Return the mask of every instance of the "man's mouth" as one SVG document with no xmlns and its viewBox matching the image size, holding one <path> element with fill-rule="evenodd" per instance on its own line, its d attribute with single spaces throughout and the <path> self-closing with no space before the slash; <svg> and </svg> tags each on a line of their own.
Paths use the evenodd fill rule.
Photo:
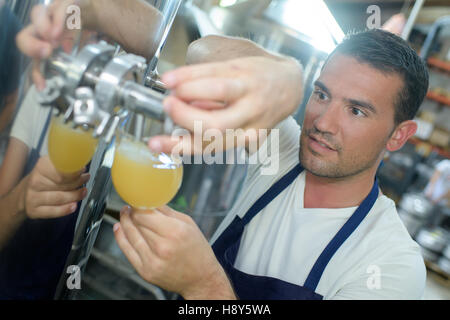
<svg viewBox="0 0 450 320">
<path fill-rule="evenodd" d="M 318 138 L 311 135 L 308 135 L 309 139 L 311 140 L 313 145 L 316 145 L 324 149 L 332 151 L 337 151 L 336 149 L 330 146 L 327 142 L 323 140 Z"/>
</svg>

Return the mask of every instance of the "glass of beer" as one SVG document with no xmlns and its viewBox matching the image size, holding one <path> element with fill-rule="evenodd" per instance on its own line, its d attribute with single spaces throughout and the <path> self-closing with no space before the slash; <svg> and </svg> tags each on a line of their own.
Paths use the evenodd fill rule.
<svg viewBox="0 0 450 320">
<path fill-rule="evenodd" d="M 134 114 L 132 117 L 126 120 L 126 124 L 119 129 L 116 135 L 114 161 L 111 171 L 112 179 L 115 188 L 120 197 L 133 208 L 139 210 L 148 210 L 163 206 L 170 202 L 174 197 L 181 186 L 183 174 L 183 165 L 181 159 L 164 153 L 157 153 L 153 152 L 149 149 L 147 144 L 150 136 L 161 133 L 160 129 L 157 122 L 150 119 L 145 119 Z"/>
<path fill-rule="evenodd" d="M 81 170 L 90 162 L 96 150 L 99 141 L 93 137 L 93 129 L 85 130 L 79 127 L 75 129 L 73 128 L 71 123 L 64 123 L 64 118 L 62 114 L 59 115 L 54 115 L 51 122 L 48 139 L 48 150 L 50 159 L 57 170 L 63 173 L 73 173 Z"/>
</svg>

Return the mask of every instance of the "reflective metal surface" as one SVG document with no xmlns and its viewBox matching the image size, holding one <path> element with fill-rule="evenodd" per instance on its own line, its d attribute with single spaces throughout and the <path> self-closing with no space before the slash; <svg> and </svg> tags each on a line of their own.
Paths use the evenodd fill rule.
<svg viewBox="0 0 450 320">
<path fill-rule="evenodd" d="M 83 48 L 79 54 L 71 56 L 61 51 L 55 52 L 51 58 L 43 62 L 43 73 L 47 79 L 45 89 L 39 93 L 39 101 L 41 105 L 51 106 L 64 115 L 64 121 L 71 123 L 74 127 L 93 128 L 93 137 L 104 139 L 106 143 L 110 142 L 118 125 L 125 119 L 130 111 L 163 122 L 170 135 L 173 123 L 164 113 L 162 102 L 165 96 L 159 92 L 147 88 L 142 84 L 147 66 L 145 58 L 132 54 L 122 54 L 113 58 L 114 47 L 102 42 L 96 44 L 90 44 Z"/>
<path fill-rule="evenodd" d="M 66 267 L 73 265 L 77 265 L 84 271 L 99 230 L 107 203 L 107 199 L 111 192 L 112 185 L 110 171 L 112 165 L 114 150 L 113 145 L 103 141 L 103 145 L 99 147 L 95 156 L 92 162 L 90 171 L 93 177 L 90 182 L 89 190 L 91 190 L 89 196 L 83 202 L 77 224 L 72 249 L 66 263 Z M 163 18 L 159 29 L 155 38 L 158 43 L 157 49 L 155 55 L 148 63 L 147 74 L 155 70 L 158 57 L 166 39 L 181 2 L 181 0 L 160 1 L 156 0 L 154 1 L 147 1 L 161 12 Z M 69 274 L 62 274 L 55 297 L 55 299 L 75 299 L 78 293 L 78 290 L 69 290 L 66 285 Z M 145 29 L 145 22 L 141 27 Z"/>
<path fill-rule="evenodd" d="M 297 32 L 299 37 L 305 37 L 305 41 L 313 45 L 317 50 L 326 52 L 327 54 L 331 53 L 335 46 L 343 40 L 344 34 L 340 27 L 324 2 L 320 0 L 315 1 L 299 0 L 274 0 L 264 14 L 266 18 L 274 21 L 279 24 L 287 27 Z"/>
<path fill-rule="evenodd" d="M 149 62 L 148 74 L 151 74 L 151 72 L 156 70 L 156 68 L 162 48 L 163 49 L 174 20 L 182 3 L 182 0 L 171 0 L 167 1 L 163 0 L 144 0 L 148 3 L 158 9 L 161 13 L 163 17 L 160 30 L 158 36 L 154 38 L 160 39 L 156 51 L 154 56 Z"/>
<path fill-rule="evenodd" d="M 450 24 L 450 16 L 446 16 L 439 18 L 432 26 L 432 27 L 425 40 L 422 48 L 420 54 L 421 58 L 425 60 L 428 59 L 430 53 L 432 49 L 432 46 L 434 42 L 439 35 L 444 29 L 448 29 L 448 28 Z"/>
<path fill-rule="evenodd" d="M 115 240 L 113 230 L 113 225 L 119 221 L 106 214 L 103 219 L 93 248 L 91 252 L 91 257 L 87 265 L 82 281 L 82 288 L 75 298 L 78 299 L 101 299 L 124 300 L 132 299 L 139 300 L 167 300 L 168 294 L 159 288 L 147 282 L 140 277 L 120 249 Z"/>
<path fill-rule="evenodd" d="M 3 157 L 10 140 L 10 132 L 14 125 L 20 123 L 20 134 L 16 134 L 16 139 L 28 147 L 28 152 L 35 148 L 40 136 L 45 137 L 42 150 L 32 153 L 37 157 L 47 155 L 47 143 L 44 129 L 45 120 L 51 109 L 38 103 L 38 97 L 42 98 L 42 94 L 38 94 L 30 80 L 30 61 L 21 55 L 15 45 L 15 38 L 20 29 L 29 23 L 31 10 L 36 3 L 50 5 L 52 0 L 0 0 L 0 136 L 0 163 L 3 164 Z M 55 299 L 72 299 L 76 292 L 68 289 L 66 281 L 69 274 L 65 273 L 67 266 L 76 265 L 84 270 L 99 229 L 111 189 L 110 169 L 112 162 L 111 145 L 105 142 L 101 142 L 90 165 L 91 178 L 87 185 L 89 192 L 85 200 L 81 203 L 78 218 L 68 230 L 74 230 L 72 247 L 66 260 L 66 264 L 61 275 L 55 275 L 61 277 Z M 169 33 L 173 20 L 182 1 L 178 0 L 163 0 L 146 1 L 159 10 L 162 18 L 159 27 L 153 32 L 149 32 L 149 37 L 154 37 L 153 44 L 155 54 L 144 61 L 149 67 L 144 71 L 149 74 L 154 71 L 159 55 Z M 24 165 L 28 160 L 26 150 L 22 159 L 16 158 L 10 159 L 3 172 L 20 172 L 14 180 L 8 182 L 4 176 L 0 177 L 2 191 L 7 183 L 16 187 L 26 173 L 25 168 L 11 167 Z M 145 88 L 136 83 L 124 85 L 121 92 L 125 95 L 136 101 L 147 97 Z M 63 66 L 82 49 L 87 42 L 79 43 L 76 36 L 71 43 L 73 54 L 60 55 L 61 60 L 55 61 L 55 65 Z M 55 103 L 53 90 L 48 90 L 43 102 L 51 105 Z M 81 73 L 72 72 L 72 90 L 78 89 L 80 79 L 75 77 Z M 88 102 L 89 96 L 84 90 L 73 97 Z M 49 82 L 49 87 L 57 88 L 60 84 L 59 79 Z M 147 22 L 143 21 L 140 29 L 145 30 Z M 19 250 L 23 252 L 35 249 L 26 247 Z M 109 57 L 119 53 L 115 47 Z M 43 249 L 39 243 L 34 243 L 35 248 Z M 2 265 L 14 262 L 1 260 Z M 61 252 L 52 252 L 57 255 L 66 255 Z M 154 297 L 163 298 L 158 292 Z M 123 104 L 130 105 L 124 98 Z M 102 91 L 108 93 L 109 87 Z M 53 248 L 47 248 L 48 253 Z M 46 259 L 45 255 L 39 259 Z M 143 83 L 144 77 L 139 81 Z M 136 104 L 140 109 L 142 105 Z"/>
<path fill-rule="evenodd" d="M 90 192 L 87 198 L 83 201 L 78 218 L 71 250 L 66 262 L 66 266 L 64 270 L 73 265 L 77 266 L 83 271 L 88 260 L 102 221 L 106 206 L 107 197 L 111 191 L 112 185 L 110 171 L 112 163 L 112 151 L 108 152 L 112 146 L 108 146 L 104 142 L 99 145 L 97 152 L 92 161 L 90 172 L 93 173 L 93 177 L 89 182 L 87 187 Z M 55 299 L 74 299 L 79 291 L 76 290 L 69 290 L 66 284 L 69 275 L 62 273 L 60 281 L 55 295 Z"/>
</svg>

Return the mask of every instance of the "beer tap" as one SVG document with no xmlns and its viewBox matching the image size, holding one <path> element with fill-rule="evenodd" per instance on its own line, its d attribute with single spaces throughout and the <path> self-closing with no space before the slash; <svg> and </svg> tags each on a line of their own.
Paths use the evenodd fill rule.
<svg viewBox="0 0 450 320">
<path fill-rule="evenodd" d="M 93 130 L 94 137 L 104 139 L 107 143 L 111 141 L 118 126 L 131 112 L 149 117 L 162 123 L 166 134 L 170 134 L 175 128 L 174 124 L 164 112 L 162 102 L 167 93 L 162 83 L 151 77 L 144 80 L 151 88 L 142 85 L 147 67 L 145 58 L 132 54 L 124 54 L 114 57 L 115 48 L 104 42 L 88 45 L 77 55 L 72 56 L 58 50 L 47 60 L 42 64 L 42 72 L 48 80 L 45 89 L 39 93 L 39 102 L 43 105 L 55 106 L 57 111 L 64 114 L 64 121 L 72 123 L 74 127 L 80 127 Z"/>
</svg>

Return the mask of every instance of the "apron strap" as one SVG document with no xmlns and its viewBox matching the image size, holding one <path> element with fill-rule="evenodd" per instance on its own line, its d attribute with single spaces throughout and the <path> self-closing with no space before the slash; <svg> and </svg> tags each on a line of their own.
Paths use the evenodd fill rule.
<svg viewBox="0 0 450 320">
<path fill-rule="evenodd" d="M 308 276 L 304 284 L 305 287 L 315 292 L 317 286 L 326 267 L 329 262 L 338 249 L 360 224 L 370 211 L 378 197 L 379 190 L 376 178 L 373 186 L 369 194 L 360 205 L 325 248 L 315 263 Z"/>
<path fill-rule="evenodd" d="M 51 107 L 50 111 L 47 118 L 42 132 L 36 149 L 38 154 L 39 156 L 40 154 L 45 137 L 49 127 L 52 116 L 53 111 L 53 107 Z"/>
<path fill-rule="evenodd" d="M 300 163 L 299 163 L 284 176 L 274 184 L 255 202 L 242 219 L 243 225 L 246 225 L 250 220 L 270 203 L 274 199 L 295 180 L 298 176 L 303 170 L 303 168 Z"/>
<path fill-rule="evenodd" d="M 39 138 L 38 144 L 35 149 L 32 147 L 29 153 L 24 169 L 23 168 L 22 178 L 28 175 L 34 168 L 37 162 L 40 157 L 40 154 L 42 147 L 50 122 L 53 109 L 52 107 L 48 116 Z"/>
<path fill-rule="evenodd" d="M 230 245 L 232 246 L 227 256 L 233 265 L 236 258 L 241 238 L 245 225 L 249 223 L 253 217 L 257 214 L 269 203 L 275 198 L 293 182 L 303 170 L 303 168 L 299 163 L 285 175 L 275 183 L 252 205 L 243 218 L 236 216 L 232 222 L 216 240 L 212 246 L 213 250 L 220 262 L 221 258 L 220 254 L 225 254 Z"/>
</svg>

